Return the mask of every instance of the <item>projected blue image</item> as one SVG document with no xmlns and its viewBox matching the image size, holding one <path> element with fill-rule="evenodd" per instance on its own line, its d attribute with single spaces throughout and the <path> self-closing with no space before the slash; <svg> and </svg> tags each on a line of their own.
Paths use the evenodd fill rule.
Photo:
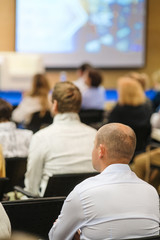
<svg viewBox="0 0 160 240">
<path fill-rule="evenodd" d="M 91 52 L 95 52 L 100 51 L 103 46 L 112 47 L 120 51 L 142 51 L 142 41 L 141 43 L 143 26 L 141 21 L 140 23 L 139 15 L 143 10 L 142 5 L 142 1 L 119 1 L 113 0 L 115 1 L 95 1 L 93 6 L 89 5 L 88 18 L 88 23 L 90 30 L 88 36 L 92 39 L 89 39 L 85 46 L 86 51 Z M 132 20 L 131 18 L 132 15 Z"/>
<path fill-rule="evenodd" d="M 85 58 L 89 59 L 87 56 L 91 54 L 106 54 L 118 53 L 141 52 L 143 55 L 144 47 L 144 23 L 145 13 L 144 4 L 145 0 L 44 0 L 17 0 L 16 5 L 16 50 L 22 52 L 51 53 L 69 54 L 84 53 Z M 117 58 L 121 58 L 119 54 Z"/>
</svg>

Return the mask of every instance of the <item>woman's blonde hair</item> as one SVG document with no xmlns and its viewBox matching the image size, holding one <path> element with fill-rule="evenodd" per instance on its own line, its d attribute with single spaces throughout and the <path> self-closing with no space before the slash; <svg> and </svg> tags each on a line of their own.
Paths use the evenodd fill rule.
<svg viewBox="0 0 160 240">
<path fill-rule="evenodd" d="M 130 72 L 125 76 L 127 76 L 133 79 L 134 80 L 138 81 L 142 87 L 144 91 L 145 90 L 146 90 L 148 86 L 149 82 L 149 78 L 147 74 L 145 73 L 131 72 Z"/>
<path fill-rule="evenodd" d="M 31 96 L 32 97 L 38 97 L 40 100 L 41 105 L 42 107 L 41 114 L 42 116 L 47 112 L 45 111 L 49 110 L 49 106 L 48 95 L 50 88 L 47 78 L 43 75 L 45 74 L 35 74 L 33 78 L 31 90 L 29 91 L 27 95 Z"/>
<path fill-rule="evenodd" d="M 145 103 L 146 99 L 145 94 L 142 88 L 142 87 L 139 82 L 135 81 L 134 81 L 129 77 L 122 77 L 118 80 L 118 84 L 119 104 L 124 105 L 126 105 L 137 106 Z"/>
</svg>

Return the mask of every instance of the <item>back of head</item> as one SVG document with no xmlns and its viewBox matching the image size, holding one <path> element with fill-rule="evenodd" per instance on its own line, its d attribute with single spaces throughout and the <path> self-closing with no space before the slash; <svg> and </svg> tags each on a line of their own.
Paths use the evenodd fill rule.
<svg viewBox="0 0 160 240">
<path fill-rule="evenodd" d="M 127 76 L 134 80 L 138 81 L 142 87 L 144 91 L 147 87 L 147 86 L 149 79 L 147 74 L 145 73 L 131 72 L 127 74 Z"/>
<path fill-rule="evenodd" d="M 50 89 L 49 84 L 47 78 L 43 75 L 45 74 L 35 74 L 33 78 L 32 84 L 32 88 L 30 92 L 31 97 L 32 96 L 36 96 L 47 95 Z"/>
<path fill-rule="evenodd" d="M 80 77 L 84 76 L 85 74 L 88 70 L 94 68 L 88 63 L 84 63 L 78 67 L 77 72 L 77 73 L 79 76 Z"/>
<path fill-rule="evenodd" d="M 98 130 L 97 135 L 97 145 L 104 144 L 107 150 L 107 156 L 108 160 L 112 163 L 124 163 L 128 164 L 132 158 L 135 150 L 136 144 L 136 136 L 133 130 L 128 126 L 123 124 L 117 123 L 111 123 L 105 125 Z"/>
<path fill-rule="evenodd" d="M 92 68 L 92 66 L 88 63 L 82 63 L 84 64 L 80 65 L 79 70 L 83 73 L 87 70 Z"/>
<path fill-rule="evenodd" d="M 124 76 L 126 77 L 121 77 L 118 81 L 118 88 L 119 98 L 119 102 L 121 105 L 125 105 L 138 106 L 145 103 L 146 99 L 145 94 L 139 82 L 137 81 L 132 81 L 134 80 L 129 77 Z"/>
<path fill-rule="evenodd" d="M 2 99 L 0 99 L 0 122 L 10 121 L 11 117 L 12 109 L 12 105 L 6 101 Z"/>
<path fill-rule="evenodd" d="M 72 82 L 67 81 L 65 82 L 59 82 L 55 84 L 52 95 L 52 103 L 55 99 L 57 101 L 58 105 L 58 111 L 59 113 L 72 112 L 78 113 L 80 111 L 81 105 L 81 94 L 79 90 Z"/>
<path fill-rule="evenodd" d="M 90 82 L 90 86 L 94 87 L 98 87 L 102 82 L 102 77 L 100 73 L 98 73 L 100 72 L 94 69 L 90 69 L 88 72 L 88 77 Z"/>
</svg>

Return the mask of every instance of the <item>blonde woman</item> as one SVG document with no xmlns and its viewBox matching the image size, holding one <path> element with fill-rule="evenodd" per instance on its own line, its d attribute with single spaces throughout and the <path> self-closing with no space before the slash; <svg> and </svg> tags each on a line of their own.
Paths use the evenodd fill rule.
<svg viewBox="0 0 160 240">
<path fill-rule="evenodd" d="M 33 113 L 40 112 L 40 116 L 44 116 L 47 111 L 49 110 L 50 106 L 48 96 L 50 88 L 49 85 L 48 81 L 44 75 L 42 74 L 36 74 L 33 78 L 32 87 L 30 91 L 26 94 L 19 105 L 12 113 L 12 120 L 18 123 L 24 123 L 22 124 L 27 125 L 30 123 Z"/>
<path fill-rule="evenodd" d="M 108 118 L 109 122 L 117 122 L 125 124 L 129 126 L 135 131 L 137 139 L 136 151 L 136 155 L 137 153 L 145 151 L 145 148 L 148 142 L 150 135 L 151 128 L 150 123 L 150 118 L 152 113 L 152 109 L 151 106 L 146 99 L 146 97 L 143 89 L 141 85 L 137 81 L 133 81 L 130 77 L 123 77 L 118 80 L 118 91 L 119 97 L 118 101 L 116 105 L 110 113 L 110 114 Z"/>
</svg>

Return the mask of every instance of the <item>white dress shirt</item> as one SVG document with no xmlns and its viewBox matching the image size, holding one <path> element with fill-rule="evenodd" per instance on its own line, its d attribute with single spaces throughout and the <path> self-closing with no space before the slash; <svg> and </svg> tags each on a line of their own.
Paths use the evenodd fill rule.
<svg viewBox="0 0 160 240">
<path fill-rule="evenodd" d="M 29 191 L 35 194 L 43 196 L 49 177 L 55 174 L 72 173 L 91 172 L 95 171 L 92 166 L 92 160 L 91 162 L 92 155 L 92 151 L 94 143 L 95 136 L 97 131 L 94 129 L 80 122 L 78 114 L 74 113 L 65 113 L 63 114 L 57 114 L 54 118 L 54 122 L 49 126 L 41 130 L 34 134 L 30 145 L 28 161 L 27 167 L 27 171 L 25 177 L 25 190 Z M 41 191 L 38 190 L 41 188 Z"/>
<path fill-rule="evenodd" d="M 2 146 L 3 154 L 5 158 L 18 157 L 27 157 L 28 155 L 29 146 L 33 132 L 29 130 L 25 129 L 17 129 L 15 123 L 11 122 L 3 122 L 1 123 L 0 124 L 0 143 Z"/>
<path fill-rule="evenodd" d="M 57 221 L 50 230 L 49 235 L 49 240 L 71 240 L 78 229 L 82 230 L 80 240 L 98 240 L 119 239 L 136 238 L 144 236 L 159 235 L 159 198 L 157 192 L 152 186 L 138 178 L 130 169 L 128 165 L 124 164 L 114 164 L 109 166 L 100 174 L 84 181 L 75 187 L 73 191 L 69 194 L 63 205 L 61 213 Z"/>
<path fill-rule="evenodd" d="M 1 203 L 0 204 L 0 239 L 9 239 L 11 234 L 11 227 L 9 219 Z"/>
</svg>

